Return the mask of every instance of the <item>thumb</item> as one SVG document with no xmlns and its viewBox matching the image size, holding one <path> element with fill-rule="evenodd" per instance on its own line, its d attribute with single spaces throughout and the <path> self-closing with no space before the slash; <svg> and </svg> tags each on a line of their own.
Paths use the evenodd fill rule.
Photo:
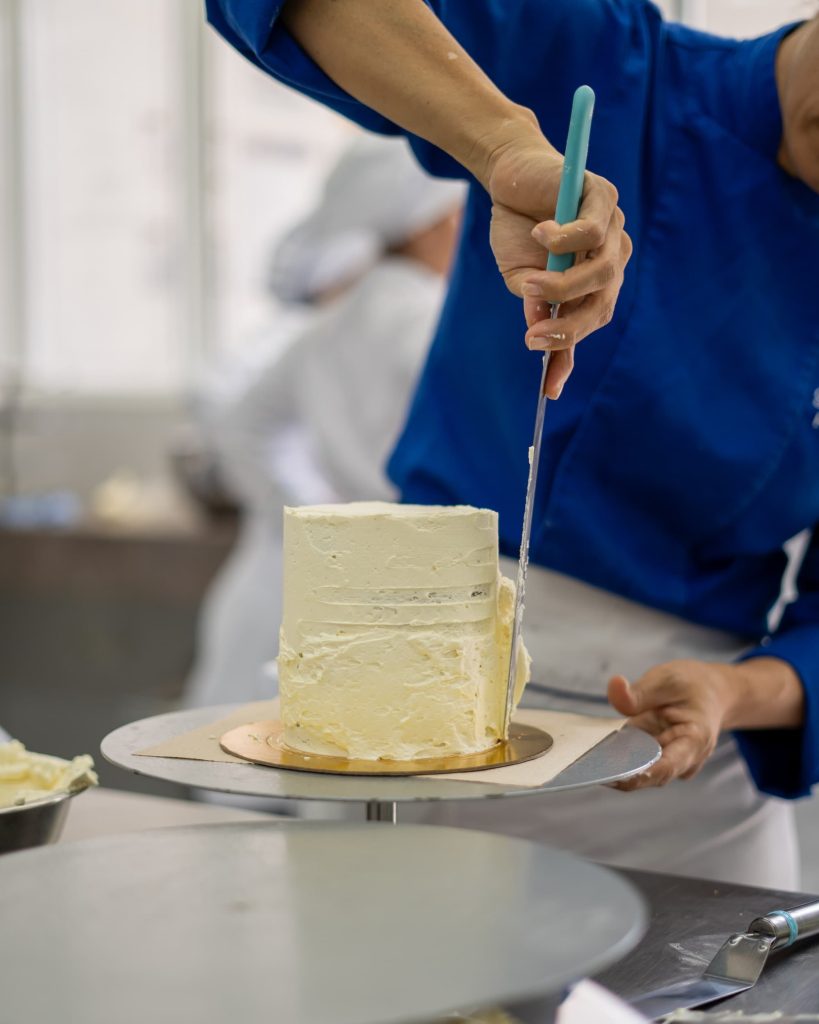
<svg viewBox="0 0 819 1024">
<path fill-rule="evenodd" d="M 627 717 L 634 717 L 641 711 L 639 696 L 639 692 L 629 684 L 628 680 L 623 675 L 616 675 L 609 681 L 607 694 L 609 702 L 618 713 Z"/>
</svg>

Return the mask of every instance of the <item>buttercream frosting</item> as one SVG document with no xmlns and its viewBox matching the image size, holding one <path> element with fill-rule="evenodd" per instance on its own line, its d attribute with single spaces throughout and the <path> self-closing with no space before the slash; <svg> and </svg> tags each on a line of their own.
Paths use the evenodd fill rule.
<svg viewBox="0 0 819 1024">
<path fill-rule="evenodd" d="M 97 777 L 93 769 L 93 759 L 88 755 L 81 755 L 70 761 L 48 755 L 30 752 L 17 740 L 0 744 L 0 808 L 18 806 L 42 800 L 63 792 L 75 792 L 97 783 Z"/>
<path fill-rule="evenodd" d="M 285 744 L 301 751 L 354 758 L 404 760 L 479 752 L 493 746 L 501 736 L 514 611 L 514 584 L 499 571 L 497 513 L 465 506 L 446 507 L 399 505 L 381 501 L 284 509 L 284 602 L 278 665 Z M 529 678 L 529 658 L 522 644 L 518 648 L 515 704 Z"/>
</svg>

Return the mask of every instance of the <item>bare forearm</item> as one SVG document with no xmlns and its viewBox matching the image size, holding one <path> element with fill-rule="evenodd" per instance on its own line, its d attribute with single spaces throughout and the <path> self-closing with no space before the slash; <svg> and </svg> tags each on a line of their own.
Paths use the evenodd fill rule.
<svg viewBox="0 0 819 1024">
<path fill-rule="evenodd" d="M 422 0 L 288 0 L 281 17 L 297 41 L 330 78 L 357 99 L 409 131 L 442 148 L 487 185 L 491 156 L 509 140 L 539 134 L 533 113 L 507 99 L 475 63 Z"/>
<path fill-rule="evenodd" d="M 730 695 L 729 704 L 722 727 L 727 730 L 743 729 L 788 728 L 801 726 L 804 716 L 804 693 L 800 678 L 789 663 L 774 657 L 760 657 L 735 665 L 725 666 L 727 674 L 727 691 Z"/>
<path fill-rule="evenodd" d="M 522 297 L 530 347 L 552 351 L 546 385 L 550 398 L 558 398 L 573 366 L 573 345 L 609 321 L 631 251 L 614 185 L 587 171 L 578 218 L 559 224 L 554 220 L 564 159 L 541 133 L 534 112 L 509 100 L 476 64 L 422 0 L 287 0 L 281 19 L 302 48 L 334 82 L 361 103 L 451 155 L 486 188 L 492 203 L 490 243 L 498 268 L 511 292 Z M 558 274 L 544 271 L 548 251 L 560 254 L 589 253 L 592 257 Z M 562 304 L 556 320 L 548 316 L 552 305 Z M 551 328 L 548 340 L 542 336 L 545 323 Z"/>
</svg>

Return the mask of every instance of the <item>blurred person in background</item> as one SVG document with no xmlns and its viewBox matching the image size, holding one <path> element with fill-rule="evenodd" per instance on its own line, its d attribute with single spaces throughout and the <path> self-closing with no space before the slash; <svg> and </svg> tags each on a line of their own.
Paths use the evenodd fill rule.
<svg viewBox="0 0 819 1024">
<path fill-rule="evenodd" d="M 266 362 L 240 365 L 227 383 L 218 381 L 206 406 L 206 430 L 219 457 L 220 471 L 242 506 L 242 523 L 236 546 L 207 594 L 200 619 L 197 660 L 187 689 L 187 702 L 195 707 L 271 697 L 276 684 L 263 667 L 277 655 L 281 600 L 283 506 L 338 501 L 394 499 L 397 494 L 383 468 L 398 436 L 439 315 L 466 191 L 461 182 L 435 180 L 419 168 L 404 140 L 361 137 L 345 151 L 329 175 L 317 208 L 282 240 L 273 258 L 270 281 L 275 295 L 287 304 L 288 338 L 278 333 Z"/>
</svg>

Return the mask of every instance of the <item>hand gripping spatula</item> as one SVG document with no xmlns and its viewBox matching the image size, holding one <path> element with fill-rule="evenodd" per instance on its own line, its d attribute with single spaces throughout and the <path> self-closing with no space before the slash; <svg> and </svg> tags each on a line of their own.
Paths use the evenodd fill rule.
<svg viewBox="0 0 819 1024">
<path fill-rule="evenodd" d="M 502 736 L 507 736 L 512 714 L 517 674 L 517 658 L 523 615 L 533 513 L 544 420 L 547 402 L 546 385 L 549 357 L 548 350 L 543 357 L 541 381 L 536 413 L 533 445 L 530 451 L 529 468 L 517 578 L 513 626 Z M 589 86 L 583 84 L 574 94 L 555 215 L 555 220 L 561 224 L 576 220 L 582 196 L 595 94 Z M 574 255 L 549 253 L 546 270 L 563 272 L 574 264 Z M 557 317 L 559 307 L 556 303 L 551 310 L 551 318 Z"/>
<path fill-rule="evenodd" d="M 651 1020 L 659 1020 L 676 1011 L 708 1005 L 750 988 L 757 982 L 771 952 L 790 946 L 795 942 L 819 934 L 819 901 L 786 911 L 778 910 L 752 921 L 746 933 L 732 935 L 719 950 L 702 975 L 694 979 L 655 990 L 630 1000 L 632 1006 Z"/>
</svg>

